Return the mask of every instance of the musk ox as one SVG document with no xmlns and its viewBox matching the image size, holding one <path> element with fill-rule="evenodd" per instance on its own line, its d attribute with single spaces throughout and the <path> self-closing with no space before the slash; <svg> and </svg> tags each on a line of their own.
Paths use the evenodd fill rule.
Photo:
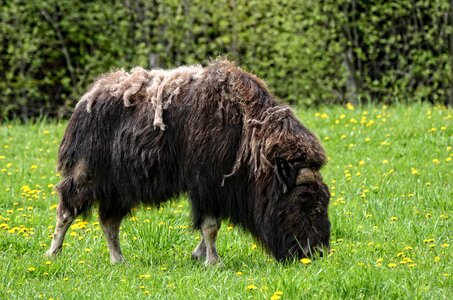
<svg viewBox="0 0 453 300">
<path fill-rule="evenodd" d="M 123 261 L 119 238 L 120 221 L 135 207 L 141 203 L 156 205 L 186 192 L 191 205 L 193 227 L 201 231 L 202 240 L 192 253 L 193 258 L 205 259 L 205 265 L 217 264 L 219 260 L 215 243 L 221 220 L 226 218 L 246 229 L 279 261 L 294 257 L 302 258 L 329 247 L 330 227 L 328 216 L 329 192 L 318 170 L 326 163 L 325 153 L 317 138 L 298 121 L 289 107 L 278 103 L 261 80 L 227 61 L 217 60 L 206 66 L 189 66 L 168 70 L 146 70 L 138 67 L 128 72 L 121 70 L 105 74 L 98 78 L 79 101 L 66 129 L 59 151 L 58 164 L 61 180 L 56 188 L 60 199 L 57 210 L 57 222 L 50 249 L 45 253 L 51 257 L 61 250 L 65 233 L 77 215 L 88 213 L 93 205 L 97 203 L 101 227 L 106 237 L 112 262 Z"/>
</svg>

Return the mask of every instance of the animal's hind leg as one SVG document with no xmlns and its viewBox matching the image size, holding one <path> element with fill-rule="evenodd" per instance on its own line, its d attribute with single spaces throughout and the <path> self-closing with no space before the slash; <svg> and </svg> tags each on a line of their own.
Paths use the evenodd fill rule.
<svg viewBox="0 0 453 300">
<path fill-rule="evenodd" d="M 52 240 L 50 248 L 46 253 L 46 256 L 54 256 L 61 251 L 64 238 L 67 231 L 70 226 L 74 220 L 76 216 L 70 211 L 65 207 L 64 203 L 60 201 L 57 208 L 57 219 L 55 231 Z"/>
<path fill-rule="evenodd" d="M 109 216 L 100 212 L 100 224 L 106 238 L 109 249 L 110 255 L 110 259 L 112 263 L 117 263 L 125 261 L 121 250 L 120 244 L 119 235 L 120 226 L 123 216 Z"/>
<path fill-rule="evenodd" d="M 220 262 L 220 259 L 217 252 L 215 243 L 216 241 L 217 233 L 219 229 L 221 224 L 220 220 L 210 217 L 206 217 L 203 221 L 201 227 L 202 239 L 198 246 L 195 249 L 192 254 L 192 258 L 199 258 L 206 257 L 205 261 L 205 265 L 214 265 Z"/>
</svg>

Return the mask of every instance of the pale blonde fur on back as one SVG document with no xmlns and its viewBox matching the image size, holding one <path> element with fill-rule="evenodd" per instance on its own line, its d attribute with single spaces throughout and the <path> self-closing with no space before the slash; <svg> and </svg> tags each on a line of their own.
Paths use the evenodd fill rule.
<svg viewBox="0 0 453 300">
<path fill-rule="evenodd" d="M 165 129 L 165 125 L 163 121 L 162 114 L 164 109 L 168 108 L 173 98 L 178 95 L 183 87 L 187 85 L 193 80 L 199 78 L 203 72 L 203 68 L 197 64 L 193 66 L 183 66 L 178 68 L 167 70 L 158 69 L 152 70 L 146 70 L 140 67 L 133 68 L 130 72 L 120 70 L 108 73 L 98 78 L 87 92 L 82 97 L 77 105 L 78 107 L 82 102 L 87 102 L 86 110 L 91 113 L 93 104 L 101 94 L 106 93 L 123 100 L 125 106 L 132 106 L 131 97 L 142 91 L 146 92 L 143 100 L 151 102 L 155 112 L 153 124 L 155 128 Z"/>
</svg>

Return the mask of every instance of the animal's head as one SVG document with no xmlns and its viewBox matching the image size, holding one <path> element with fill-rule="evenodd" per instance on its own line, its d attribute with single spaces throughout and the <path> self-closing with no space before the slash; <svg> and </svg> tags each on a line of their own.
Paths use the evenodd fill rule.
<svg viewBox="0 0 453 300">
<path fill-rule="evenodd" d="M 328 208 L 330 196 L 328 188 L 323 182 L 319 168 L 306 166 L 298 160 L 290 161 L 278 157 L 275 161 L 274 185 L 269 188 L 273 190 L 274 198 L 272 208 L 266 212 L 263 236 L 263 244 L 274 255 L 277 260 L 285 260 L 293 257 L 300 258 L 326 254 L 329 246 L 330 232 L 330 223 L 328 217 Z"/>
</svg>

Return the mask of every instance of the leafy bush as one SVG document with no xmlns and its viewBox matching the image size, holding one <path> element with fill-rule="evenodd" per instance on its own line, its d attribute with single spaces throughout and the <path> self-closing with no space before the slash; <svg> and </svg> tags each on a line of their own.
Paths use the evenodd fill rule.
<svg viewBox="0 0 453 300">
<path fill-rule="evenodd" d="M 1 2 L 0 17 L 0 116 L 19 116 L 23 118 L 44 114 L 51 116 L 66 116 L 93 78 L 99 74 L 115 68 L 129 68 L 138 65 L 148 68 L 177 66 L 183 64 L 207 63 L 211 59 L 221 56 L 234 60 L 246 69 L 265 79 L 277 96 L 290 103 L 308 105 L 324 103 L 337 103 L 367 99 L 390 102 L 396 100 L 418 101 L 423 100 L 439 103 L 453 103 L 452 60 L 453 54 L 453 13 L 449 0 L 399 2 L 354 0 L 299 1 L 295 0 L 254 0 L 210 1 L 192 0 L 135 1 L 123 0 L 69 1 L 45 0 L 29 1 L 11 0 Z"/>
</svg>

